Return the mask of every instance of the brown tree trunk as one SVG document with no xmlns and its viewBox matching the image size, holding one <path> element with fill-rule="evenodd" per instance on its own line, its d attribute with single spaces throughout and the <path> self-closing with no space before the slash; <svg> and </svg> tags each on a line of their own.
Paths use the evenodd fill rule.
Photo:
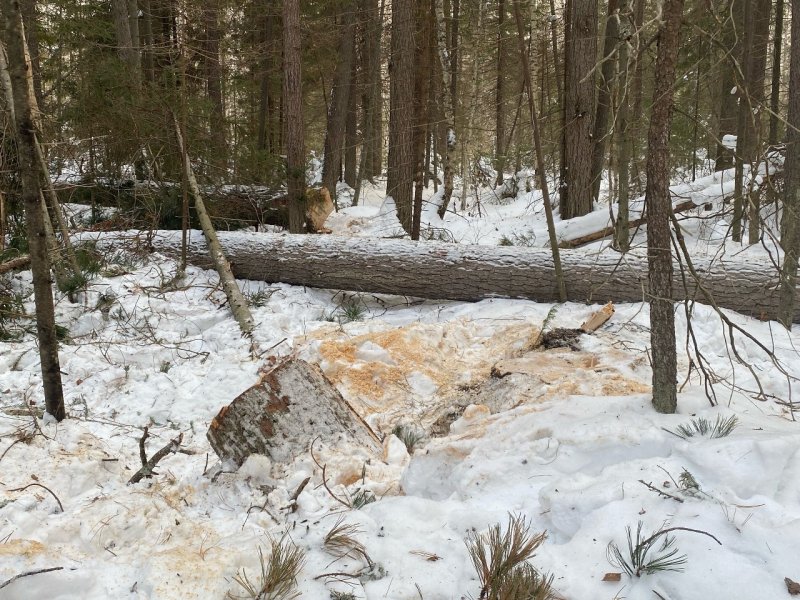
<svg viewBox="0 0 800 600">
<path fill-rule="evenodd" d="M 506 35 L 505 26 L 505 19 L 506 13 L 505 0 L 498 0 L 497 40 L 496 44 L 497 58 L 497 66 L 495 96 L 495 168 L 497 173 L 494 186 L 501 186 L 504 180 L 505 158 L 505 95 L 506 61 L 506 52 L 504 43 Z"/>
<path fill-rule="evenodd" d="M 304 232 L 305 198 L 306 179 L 305 174 L 305 151 L 300 59 L 301 53 L 300 19 L 299 0 L 283 0 L 283 120 L 287 160 L 287 186 L 290 218 L 289 229 L 291 233 L 300 233 Z"/>
<path fill-rule="evenodd" d="M 24 30 L 30 62 L 32 69 L 32 77 L 33 87 L 38 108 L 43 108 L 44 104 L 42 85 L 38 28 L 37 0 L 21 0 L 20 5 L 20 9 L 22 14 Z"/>
<path fill-rule="evenodd" d="M 785 170 L 784 207 L 781 242 L 784 252 L 784 259 L 781 272 L 780 285 L 780 306 L 778 312 L 778 318 L 785 327 L 790 328 L 797 309 L 797 292 L 796 287 L 798 264 L 800 253 L 800 0 L 791 0 L 791 52 L 789 78 L 789 105 L 786 147 Z"/>
<path fill-rule="evenodd" d="M 138 82 L 139 71 L 140 71 L 137 47 L 138 45 L 138 39 L 135 46 L 131 31 L 128 0 L 112 0 L 112 13 L 115 29 L 118 55 L 128 68 L 128 76 L 135 87 Z"/>
<path fill-rule="evenodd" d="M 9 72 L 12 84 L 16 117 L 16 137 L 18 152 L 18 163 L 26 221 L 26 229 L 31 260 L 36 311 L 36 324 L 46 411 L 59 421 L 66 417 L 60 371 L 48 251 L 45 240 L 45 214 L 42 210 L 40 200 L 41 194 L 39 164 L 36 149 L 34 115 L 28 93 L 28 77 L 25 44 L 19 3 L 13 0 L 3 0 L 2 9 L 4 20 L 4 38 L 8 45 Z"/>
<path fill-rule="evenodd" d="M 415 11 L 415 46 L 416 50 L 414 90 L 414 122 L 413 141 L 415 162 L 414 183 L 414 193 L 411 238 L 415 240 L 419 240 L 422 208 L 422 198 L 425 180 L 425 151 L 427 135 L 430 119 L 429 91 L 431 62 L 431 21 L 430 16 L 431 0 L 417 0 Z"/>
<path fill-rule="evenodd" d="M 626 252 L 630 249 L 629 218 L 630 178 L 630 165 L 633 148 L 633 133 L 629 117 L 630 93 L 628 88 L 630 63 L 629 58 L 628 43 L 622 43 L 619 47 L 617 62 L 618 89 L 617 138 L 618 164 L 618 210 L 614 227 L 614 238 L 613 247 L 622 252 Z M 620 16 L 620 37 L 624 39 L 629 38 L 631 26 L 631 0 L 623 0 Z"/>
<path fill-rule="evenodd" d="M 453 17 L 451 25 L 452 39 L 447 41 L 444 11 L 442 0 L 436 0 L 437 47 L 443 82 L 440 92 L 440 104 L 443 110 L 446 123 L 446 130 L 444 144 L 445 152 L 443 158 L 443 188 L 442 198 L 437 213 L 443 219 L 450 202 L 454 187 L 454 170 L 452 164 L 457 144 L 456 129 L 457 89 L 457 67 L 456 44 L 452 42 L 456 35 L 459 22 L 458 13 L 460 5 L 458 0 L 454 0 L 453 7 Z"/>
<path fill-rule="evenodd" d="M 345 134 L 351 84 L 355 37 L 355 20 L 352 13 L 352 5 L 342 11 L 344 16 L 339 44 L 337 65 L 331 92 L 327 121 L 327 127 L 325 140 L 322 179 L 322 185 L 327 188 L 336 203 L 336 189 L 341 167 L 342 150 Z"/>
<path fill-rule="evenodd" d="M 523 76 L 528 97 L 529 113 L 535 152 L 538 176 L 545 212 L 554 268 L 558 289 L 559 300 L 564 303 L 567 299 L 567 293 L 561 264 L 560 253 L 556 236 L 552 207 L 549 193 L 540 133 L 534 98 L 534 92 L 531 79 L 528 51 L 524 41 L 524 27 L 519 4 L 520 0 L 514 0 L 513 10 L 517 27 L 519 51 L 523 69 Z"/>
<path fill-rule="evenodd" d="M 152 82 L 155 78 L 155 73 L 154 52 L 152 0 L 140 0 L 141 15 L 140 38 L 140 43 L 142 58 L 142 66 L 145 81 Z"/>
<path fill-rule="evenodd" d="M 345 139 L 343 175 L 344 182 L 351 188 L 355 187 L 356 179 L 357 159 L 358 137 L 357 127 L 358 115 L 358 73 L 356 60 L 353 60 L 350 82 L 350 88 L 348 98 L 348 103 L 346 127 Z"/>
<path fill-rule="evenodd" d="M 221 33 L 219 24 L 220 10 L 218 0 L 206 0 L 203 4 L 203 16 L 205 35 L 203 58 L 203 63 L 206 81 L 206 89 L 211 107 L 209 115 L 209 129 L 213 146 L 212 163 L 218 169 L 217 177 L 225 177 L 227 173 L 227 163 L 226 124 L 224 106 L 222 82 L 222 69 L 220 59 L 220 43 Z"/>
<path fill-rule="evenodd" d="M 414 19 L 413 0 L 393 0 L 392 7 L 391 56 L 390 61 L 390 111 L 387 195 L 393 198 L 396 208 L 398 218 L 405 231 L 410 233 L 412 228 L 412 199 L 414 166 L 413 127 L 414 99 L 414 46 L 412 42 L 414 38 Z"/>
<path fill-rule="evenodd" d="M 564 160 L 560 193 L 560 213 L 563 220 L 590 213 L 592 209 L 592 136 L 594 132 L 595 104 L 595 79 L 593 73 L 597 57 L 597 0 L 568 0 L 569 4 L 566 43 L 564 123 L 563 143 L 564 147 Z"/>
<path fill-rule="evenodd" d="M 619 0 L 608 0 L 608 17 L 606 23 L 599 92 L 594 127 L 592 157 L 592 201 L 598 201 L 605 160 L 606 149 L 613 130 L 610 126 L 613 93 L 615 85 L 615 66 L 614 53 L 619 44 Z"/>
<path fill-rule="evenodd" d="M 775 25 L 773 42 L 772 63 L 772 75 L 770 101 L 769 136 L 768 141 L 769 145 L 774 145 L 778 144 L 780 132 L 780 94 L 781 72 L 781 62 L 783 39 L 784 0 L 777 0 L 775 8 L 776 13 L 775 18 Z"/>
<path fill-rule="evenodd" d="M 730 92 L 736 89 L 739 84 L 737 74 L 738 66 L 742 64 L 744 42 L 743 35 L 745 0 L 731 0 L 730 8 L 723 13 L 721 17 L 724 29 L 722 37 L 722 44 L 725 54 L 720 61 L 720 87 L 719 110 L 717 134 L 717 146 L 715 162 L 715 171 L 721 171 L 734 166 L 734 154 L 732 150 L 723 145 L 724 136 L 736 135 L 737 131 L 738 95 Z"/>
<path fill-rule="evenodd" d="M 647 232 L 650 316 L 653 381 L 653 405 L 658 412 L 674 414 L 677 404 L 677 390 L 676 385 L 677 367 L 673 293 L 673 265 L 671 247 L 670 220 L 672 209 L 669 187 L 669 139 L 675 77 L 684 0 L 664 0 L 662 22 L 659 32 L 652 111 L 648 136 L 647 180 L 645 200 L 649 217 Z"/>
</svg>

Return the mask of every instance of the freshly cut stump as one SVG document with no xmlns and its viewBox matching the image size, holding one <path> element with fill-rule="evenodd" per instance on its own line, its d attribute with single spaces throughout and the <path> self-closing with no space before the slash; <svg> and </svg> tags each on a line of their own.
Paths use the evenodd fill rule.
<svg viewBox="0 0 800 600">
<path fill-rule="evenodd" d="M 266 455 L 276 462 L 287 463 L 308 451 L 312 441 L 318 437 L 328 444 L 346 440 L 377 451 L 381 446 L 377 437 L 317 366 L 298 359 L 288 359 L 263 375 L 260 382 L 247 390 L 222 409 L 212 421 L 207 436 L 213 449 L 222 460 L 231 460 L 240 466 L 251 453 Z"/>
</svg>

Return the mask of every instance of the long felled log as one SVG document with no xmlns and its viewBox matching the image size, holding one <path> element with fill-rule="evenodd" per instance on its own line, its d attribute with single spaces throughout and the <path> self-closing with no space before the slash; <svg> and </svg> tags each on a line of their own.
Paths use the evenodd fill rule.
<svg viewBox="0 0 800 600">
<path fill-rule="evenodd" d="M 243 232 L 219 232 L 219 240 L 237 278 L 337 289 L 415 296 L 424 298 L 472 301 L 495 297 L 522 298 L 543 302 L 559 301 L 551 254 L 548 249 L 459 245 L 443 243 L 330 236 L 285 235 Z M 577 249 L 562 252 L 562 259 L 569 300 L 579 302 L 638 301 L 647 300 L 647 258 L 644 252 L 632 251 L 625 255 L 610 251 L 601 253 Z M 705 286 L 713 295 L 719 306 L 762 319 L 775 319 L 778 305 L 778 277 L 775 269 L 761 257 L 748 258 L 745 252 L 733 258 L 696 258 L 694 264 Z M 198 266 L 211 267 L 208 252 L 200 232 L 192 232 L 188 261 Z M 174 255 L 179 249 L 180 233 L 159 231 L 152 239 L 154 250 Z M 695 297 L 695 286 L 685 289 L 676 265 L 674 287 L 676 299 Z M 795 322 L 800 322 L 799 307 L 795 312 Z"/>
</svg>

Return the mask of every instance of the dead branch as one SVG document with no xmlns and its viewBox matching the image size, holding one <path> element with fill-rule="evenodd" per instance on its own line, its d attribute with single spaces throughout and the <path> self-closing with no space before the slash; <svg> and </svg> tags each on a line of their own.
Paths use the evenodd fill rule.
<svg viewBox="0 0 800 600">
<path fill-rule="evenodd" d="M 680 503 L 684 503 L 684 500 L 676 496 L 670 494 L 640 479 L 639 482 L 652 491 L 656 493 L 660 496 L 667 498 L 672 499 Z"/>
<path fill-rule="evenodd" d="M 30 266 L 30 255 L 23 255 L 4 262 L 0 264 L 0 275 L 14 270 L 26 268 Z"/>
<path fill-rule="evenodd" d="M 23 487 L 9 490 L 11 492 L 20 492 L 25 490 L 33 486 L 40 487 L 44 489 L 51 494 L 58 504 L 60 512 L 64 512 L 63 506 L 61 502 L 54 492 L 50 489 L 42 484 L 34 482 L 27 485 Z"/>
<path fill-rule="evenodd" d="M 6 587 L 15 581 L 22 578 L 43 573 L 61 570 L 65 567 L 52 567 L 50 568 L 46 568 L 29 571 L 21 573 L 7 580 L 0 585 L 0 589 Z"/>
<path fill-rule="evenodd" d="M 146 427 L 144 433 L 140 441 L 140 454 L 143 464 L 139 471 L 132 476 L 128 482 L 129 485 L 140 481 L 144 478 L 150 478 L 155 474 L 154 470 L 158 463 L 169 454 L 178 452 L 183 438 L 183 433 L 180 434 L 157 452 L 148 460 L 146 460 L 146 454 L 144 448 L 144 442 L 149 435 Z"/>
</svg>

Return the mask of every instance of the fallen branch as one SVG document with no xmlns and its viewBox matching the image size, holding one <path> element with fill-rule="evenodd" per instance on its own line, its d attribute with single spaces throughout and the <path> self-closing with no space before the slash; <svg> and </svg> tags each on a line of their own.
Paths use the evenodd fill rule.
<svg viewBox="0 0 800 600">
<path fill-rule="evenodd" d="M 157 452 L 147 461 L 144 445 L 145 441 L 150 435 L 146 426 L 140 442 L 140 457 L 142 461 L 142 466 L 139 471 L 132 476 L 128 482 L 128 484 L 136 483 L 145 478 L 150 478 L 155 474 L 154 470 L 158 463 L 169 454 L 178 452 L 183 438 L 183 433 L 180 434 Z"/>
<path fill-rule="evenodd" d="M 682 504 L 684 500 L 676 496 L 670 494 L 640 479 L 639 482 L 652 491 L 663 497 L 667 498 L 672 499 Z"/>
<path fill-rule="evenodd" d="M 30 255 L 23 255 L 4 262 L 0 264 L 0 274 L 3 274 L 12 271 L 20 269 L 27 268 L 30 266 Z"/>
<path fill-rule="evenodd" d="M 23 487 L 9 490 L 11 492 L 20 492 L 25 490 L 33 486 L 40 487 L 44 489 L 51 494 L 58 504 L 60 512 L 64 512 L 63 506 L 61 502 L 54 492 L 47 487 L 39 483 L 34 482 L 27 485 Z"/>
<path fill-rule="evenodd" d="M 0 589 L 6 587 L 15 581 L 22 578 L 43 573 L 61 570 L 65 567 L 52 567 L 50 568 L 46 568 L 29 571 L 21 573 L 7 580 L 0 585 Z"/>
</svg>

